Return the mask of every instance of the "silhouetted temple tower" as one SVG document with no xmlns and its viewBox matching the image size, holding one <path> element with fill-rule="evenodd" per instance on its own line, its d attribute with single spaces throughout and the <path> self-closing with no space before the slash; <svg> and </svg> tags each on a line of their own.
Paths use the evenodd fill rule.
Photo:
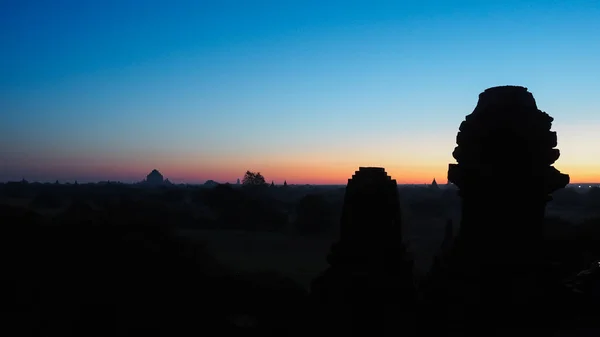
<svg viewBox="0 0 600 337">
<path fill-rule="evenodd" d="M 470 322 L 477 321 L 483 326 L 500 327 L 512 322 L 517 325 L 531 322 L 531 314 L 537 310 L 531 306 L 543 299 L 547 280 L 544 276 L 543 255 L 543 232 L 545 208 L 551 193 L 566 186 L 570 176 L 561 173 L 552 166 L 559 156 L 556 133 L 550 130 L 553 118 L 538 108 L 532 95 L 526 88 L 517 86 L 502 86 L 490 88 L 481 93 L 476 107 L 460 126 L 453 155 L 458 163 L 449 165 L 448 180 L 457 186 L 462 200 L 462 216 L 460 229 L 450 253 L 447 268 L 449 272 L 448 278 L 441 287 L 449 289 L 450 299 L 445 303 L 455 303 L 461 307 L 448 310 L 446 314 L 461 313 L 462 318 L 448 316 L 448 323 L 461 321 L 469 326 Z M 507 305 L 511 310 L 503 310 Z"/>
<path fill-rule="evenodd" d="M 382 243 L 392 240 L 395 244 L 401 242 L 402 237 L 401 228 L 401 219 L 398 192 L 396 181 L 387 175 L 384 168 L 368 167 L 360 167 L 348 182 L 345 194 L 341 220 L 340 237 L 340 243 L 353 249 L 360 250 L 362 254 L 380 254 L 383 247 Z"/>
<path fill-rule="evenodd" d="M 399 197 L 396 181 L 391 179 L 382 168 L 361 167 L 347 183 L 340 227 L 340 240 L 333 246 L 328 259 L 330 268 L 313 282 L 310 295 L 318 305 L 317 312 L 321 312 L 321 323 L 335 330 L 336 335 L 379 335 L 396 332 L 405 328 L 397 323 L 414 311 L 414 295 L 412 271 L 412 264 L 407 258 L 402 241 Z"/>
<path fill-rule="evenodd" d="M 550 194 L 568 184 L 569 176 L 561 173 L 551 165 L 559 158 L 556 132 L 551 131 L 552 117 L 538 109 L 533 95 L 526 88 L 518 86 L 501 86 L 487 89 L 479 95 L 479 101 L 473 112 L 461 123 L 456 140 L 458 145 L 452 154 L 459 164 L 449 164 L 448 179 L 458 187 L 463 201 L 462 212 L 462 222 L 459 236 L 461 243 L 477 251 L 473 257 L 485 264 L 500 262 L 507 264 L 527 264 L 536 259 L 542 237 L 542 230 L 546 203 L 551 199 Z M 490 187 L 489 182 L 493 182 L 495 187 Z"/>
</svg>

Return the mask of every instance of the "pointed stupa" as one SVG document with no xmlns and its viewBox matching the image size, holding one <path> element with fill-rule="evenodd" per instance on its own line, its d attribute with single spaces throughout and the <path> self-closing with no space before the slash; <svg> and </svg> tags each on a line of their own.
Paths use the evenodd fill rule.
<svg viewBox="0 0 600 337">
<path fill-rule="evenodd" d="M 149 184 L 158 185 L 163 184 L 164 180 L 163 176 L 157 169 L 153 169 L 150 174 L 147 175 L 146 182 Z"/>
</svg>

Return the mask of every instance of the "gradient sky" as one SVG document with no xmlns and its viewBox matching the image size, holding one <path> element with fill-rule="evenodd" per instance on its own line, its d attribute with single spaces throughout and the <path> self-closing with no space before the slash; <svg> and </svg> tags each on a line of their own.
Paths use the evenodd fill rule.
<svg viewBox="0 0 600 337">
<path fill-rule="evenodd" d="M 344 183 L 359 166 L 382 166 L 400 183 L 445 182 L 459 124 L 474 109 L 479 93 L 488 87 L 509 84 L 526 86 L 534 94 L 539 108 L 554 117 L 553 130 L 557 131 L 562 155 L 555 167 L 571 175 L 572 182 L 600 180 L 600 1 L 536 1 L 351 1 L 250 1 L 57 0 L 51 1 L 5 0 L 0 4 L 0 180 L 79 181 L 115 180 L 139 181 L 155 167 L 174 182 L 235 181 L 248 169 L 262 172 L 269 181 L 295 183 Z"/>
</svg>

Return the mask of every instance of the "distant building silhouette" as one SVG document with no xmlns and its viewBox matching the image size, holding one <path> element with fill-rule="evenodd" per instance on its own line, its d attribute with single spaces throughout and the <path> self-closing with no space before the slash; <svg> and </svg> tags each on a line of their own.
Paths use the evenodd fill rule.
<svg viewBox="0 0 600 337">
<path fill-rule="evenodd" d="M 152 170 L 150 174 L 148 174 L 146 179 L 146 183 L 150 185 L 159 185 L 163 184 L 164 180 L 163 176 L 158 170 L 154 169 L 155 170 Z"/>
<path fill-rule="evenodd" d="M 214 187 L 219 185 L 219 183 L 213 180 L 207 180 L 204 184 L 204 186 L 209 187 Z"/>
<path fill-rule="evenodd" d="M 435 178 L 434 178 L 430 186 L 433 189 L 439 189 L 438 183 L 437 183 Z"/>
<path fill-rule="evenodd" d="M 154 169 L 146 176 L 146 179 L 142 180 L 140 184 L 147 186 L 167 186 L 174 185 L 170 181 L 169 179 L 165 179 L 161 173 L 158 170 Z M 111 182 L 106 182 L 109 183 Z"/>
</svg>

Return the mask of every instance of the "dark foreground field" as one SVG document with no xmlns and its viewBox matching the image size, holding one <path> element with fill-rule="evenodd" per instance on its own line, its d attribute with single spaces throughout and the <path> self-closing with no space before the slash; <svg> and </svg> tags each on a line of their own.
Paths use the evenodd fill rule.
<svg viewBox="0 0 600 337">
<path fill-rule="evenodd" d="M 284 276 L 289 277 L 307 288 L 311 280 L 327 267 L 326 257 L 333 241 L 331 238 L 323 238 L 307 237 L 278 233 L 258 233 L 239 231 L 188 230 L 179 230 L 178 235 L 191 239 L 199 244 L 204 244 L 208 250 L 219 262 L 233 270 L 254 272 L 267 271 L 275 271 Z"/>
<path fill-rule="evenodd" d="M 181 326 L 180 334 L 189 329 L 206 334 L 204 324 L 221 329 L 239 329 L 247 337 L 249 329 L 239 327 L 247 324 L 260 336 L 293 335 L 313 313 L 304 307 L 314 292 L 308 287 L 329 267 L 327 258 L 339 236 L 340 213 L 344 200 L 344 188 L 295 187 L 254 190 L 221 185 L 209 188 L 184 186 L 150 189 L 118 184 L 93 185 L 32 184 L 21 182 L 0 186 L 0 216 L 3 256 L 11 271 L 0 276 L 13 285 L 5 289 L 4 314 L 12 319 L 14 326 L 30 325 L 25 328 L 33 335 L 79 336 L 95 330 L 98 336 L 115 330 L 124 335 L 144 335 L 161 328 L 163 335 L 177 335 L 173 324 Z M 393 246 L 406 246 L 415 267 L 410 276 L 418 288 L 419 296 L 426 292 L 427 281 L 444 278 L 427 274 L 435 257 L 460 231 L 460 203 L 453 189 L 434 189 L 426 187 L 399 187 L 402 235 L 389 238 Z M 544 229 L 548 263 L 559 278 L 570 277 L 588 268 L 599 256 L 600 228 L 597 216 L 600 203 L 599 190 L 580 192 L 567 189 L 548 206 L 548 216 Z M 582 288 L 593 299 L 597 290 L 586 285 Z M 579 312 L 586 312 L 586 301 L 579 301 Z M 569 325 L 585 328 L 585 324 L 577 322 Z"/>
</svg>

